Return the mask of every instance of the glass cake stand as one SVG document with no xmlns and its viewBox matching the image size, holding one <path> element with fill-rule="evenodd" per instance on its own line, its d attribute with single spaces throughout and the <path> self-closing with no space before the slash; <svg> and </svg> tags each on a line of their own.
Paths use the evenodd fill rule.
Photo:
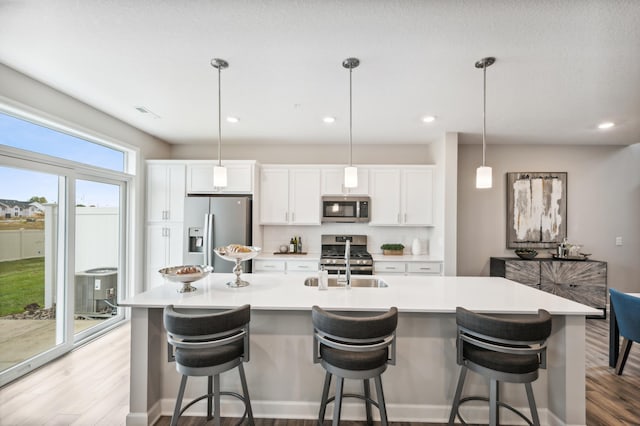
<svg viewBox="0 0 640 426">
<path fill-rule="evenodd" d="M 205 277 L 213 271 L 213 267 L 206 265 L 182 265 L 184 266 L 167 267 L 159 270 L 159 272 L 163 277 L 169 281 L 182 283 L 182 287 L 177 290 L 180 293 L 192 292 L 198 289 L 190 284 L 193 282 L 199 280 Z"/>
<path fill-rule="evenodd" d="M 244 287 L 249 285 L 250 283 L 241 279 L 240 276 L 243 272 L 241 262 L 249 260 L 257 256 L 262 249 L 258 247 L 248 246 L 246 247 L 250 250 L 246 252 L 230 251 L 228 246 L 226 247 L 219 247 L 214 249 L 214 252 L 221 258 L 228 261 L 235 262 L 233 270 L 236 276 L 236 280 L 225 283 L 230 287 Z"/>
</svg>

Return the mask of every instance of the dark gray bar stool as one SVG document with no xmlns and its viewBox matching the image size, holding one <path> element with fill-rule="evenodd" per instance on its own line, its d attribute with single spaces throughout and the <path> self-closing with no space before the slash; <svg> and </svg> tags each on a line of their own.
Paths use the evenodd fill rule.
<svg viewBox="0 0 640 426">
<path fill-rule="evenodd" d="M 314 340 L 313 351 L 314 363 L 320 363 L 326 372 L 318 420 L 321 425 L 324 420 L 327 403 L 334 401 L 334 410 L 333 425 L 337 426 L 340 421 L 342 397 L 356 397 L 364 400 L 366 405 L 367 424 L 372 424 L 371 404 L 379 409 L 382 426 L 388 424 L 381 378 L 381 374 L 386 370 L 388 364 L 395 365 L 395 332 L 397 325 L 397 310 L 394 306 L 387 312 L 377 316 L 357 317 L 338 315 L 325 311 L 316 305 L 312 307 L 312 320 L 314 328 Z M 344 378 L 348 379 L 363 380 L 364 395 L 350 394 L 343 394 Z M 332 375 L 337 376 L 335 397 L 328 398 Z M 377 402 L 370 397 L 370 381 L 373 377 L 375 383 Z"/>
<path fill-rule="evenodd" d="M 252 426 L 254 422 L 243 363 L 249 361 L 249 337 L 250 305 L 244 305 L 235 309 L 217 313 L 194 314 L 184 310 L 178 313 L 171 304 L 164 309 L 164 325 L 167 332 L 170 359 L 175 359 L 177 371 L 182 374 L 181 382 L 171 423 L 175 426 L 183 412 L 196 402 L 207 397 L 207 420 L 214 419 L 214 425 L 220 425 L 220 395 L 233 396 L 243 401 L 246 407 L 241 421 L 247 416 Z M 195 399 L 181 409 L 188 376 L 208 376 L 208 388 L 207 393 Z M 238 366 L 244 396 L 234 392 L 220 392 L 220 374 Z M 212 401 L 214 405 L 212 416 Z"/>
<path fill-rule="evenodd" d="M 546 340 L 550 335 L 552 324 L 551 315 L 545 310 L 539 309 L 536 317 L 521 319 L 505 319 L 477 313 L 458 307 L 456 311 L 457 333 L 457 363 L 462 366 L 448 424 L 452 425 L 457 415 L 463 424 L 467 424 L 458 413 L 460 404 L 472 400 L 489 401 L 490 411 L 490 425 L 499 425 L 499 407 L 504 407 L 515 413 L 531 425 L 540 424 L 531 383 L 537 379 L 539 368 L 546 368 Z M 502 381 L 525 384 L 532 420 L 528 419 L 524 414 L 507 404 L 499 401 L 499 385 Z M 472 370 L 490 380 L 490 397 L 461 397 L 467 370 Z"/>
</svg>

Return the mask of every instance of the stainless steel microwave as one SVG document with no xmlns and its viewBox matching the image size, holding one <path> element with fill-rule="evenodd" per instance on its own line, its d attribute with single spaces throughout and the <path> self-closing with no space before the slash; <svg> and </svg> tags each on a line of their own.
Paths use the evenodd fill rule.
<svg viewBox="0 0 640 426">
<path fill-rule="evenodd" d="M 334 222 L 350 223 L 363 222 L 369 222 L 370 218 L 370 197 L 362 196 L 324 196 L 322 199 L 322 223 Z"/>
</svg>

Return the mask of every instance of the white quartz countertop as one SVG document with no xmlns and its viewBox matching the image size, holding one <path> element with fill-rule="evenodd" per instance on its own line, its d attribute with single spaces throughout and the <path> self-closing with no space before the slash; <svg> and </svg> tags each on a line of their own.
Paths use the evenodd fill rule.
<svg viewBox="0 0 640 426">
<path fill-rule="evenodd" d="M 227 309 L 250 303 L 253 310 L 310 310 L 314 304 L 332 310 L 371 311 L 383 311 L 394 305 L 402 312 L 439 313 L 454 313 L 458 305 L 478 312 L 523 314 L 536 313 L 540 307 L 555 315 L 600 315 L 602 311 L 503 278 L 491 277 L 390 276 L 376 275 L 390 285 L 385 288 L 353 288 L 349 290 L 338 287 L 331 287 L 326 291 L 321 291 L 316 287 L 306 287 L 303 283 L 308 274 L 243 274 L 242 278 L 252 284 L 242 288 L 230 288 L 225 283 L 234 279 L 236 275 L 215 273 L 192 284 L 198 291 L 178 294 L 177 290 L 181 285 L 177 283 L 167 283 L 124 300 L 120 305 L 145 308 L 165 306 L 171 304 L 179 307 L 192 308 Z"/>
</svg>

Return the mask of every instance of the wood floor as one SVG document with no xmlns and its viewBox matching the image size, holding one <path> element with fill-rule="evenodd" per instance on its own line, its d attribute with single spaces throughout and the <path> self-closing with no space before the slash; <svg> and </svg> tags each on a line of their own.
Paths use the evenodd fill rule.
<svg viewBox="0 0 640 426">
<path fill-rule="evenodd" d="M 109 426 L 124 425 L 128 407 L 129 385 L 129 324 L 125 325 L 22 378 L 0 389 L 0 426 L 44 425 Z M 608 321 L 592 319 L 587 321 L 586 388 L 587 426 L 640 425 L 640 344 L 633 345 L 623 376 L 616 376 L 608 364 Z M 315 426 L 315 422 L 308 420 L 255 419 L 258 426 Z M 194 426 L 207 424 L 203 418 L 184 417 L 179 424 Z M 155 425 L 162 426 L 169 424 L 169 417 L 162 417 Z M 394 426 L 426 425 L 424 423 L 398 423 Z M 235 419 L 225 419 L 223 425 L 235 425 Z M 347 426 L 360 425 L 364 422 L 343 422 Z"/>
</svg>

